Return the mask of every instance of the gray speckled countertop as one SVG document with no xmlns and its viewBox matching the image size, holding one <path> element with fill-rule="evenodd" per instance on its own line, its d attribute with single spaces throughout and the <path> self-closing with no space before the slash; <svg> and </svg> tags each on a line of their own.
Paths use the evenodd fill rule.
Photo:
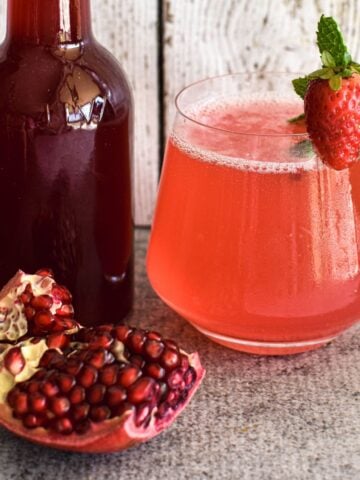
<svg viewBox="0 0 360 480">
<path fill-rule="evenodd" d="M 30 444 L 0 429 L 0 479 L 13 480 L 103 480 L 156 480 L 164 478 L 179 480 L 207 479 L 262 480 L 360 480 L 360 328 L 356 327 L 323 349 L 291 357 L 267 357 L 250 356 L 226 349 L 208 341 L 160 301 L 149 286 L 144 269 L 144 258 L 148 235 L 148 230 L 138 230 L 136 234 L 137 255 L 136 278 L 136 303 L 131 322 L 144 327 L 156 328 L 170 337 L 177 338 L 187 351 L 198 350 L 208 373 L 202 386 L 188 407 L 170 429 L 151 441 L 131 450 L 107 455 L 86 455 L 59 452 Z"/>
</svg>

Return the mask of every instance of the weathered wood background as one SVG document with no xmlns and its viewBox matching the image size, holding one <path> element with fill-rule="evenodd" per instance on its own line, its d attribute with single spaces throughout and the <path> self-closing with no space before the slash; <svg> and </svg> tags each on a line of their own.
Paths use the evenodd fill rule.
<svg viewBox="0 0 360 480">
<path fill-rule="evenodd" d="M 92 0 L 94 27 L 98 39 L 114 53 L 126 70 L 133 88 L 136 106 L 135 181 L 136 224 L 141 225 L 150 225 L 153 210 L 161 161 L 160 153 L 174 113 L 173 104 L 174 95 L 185 85 L 210 75 L 247 70 L 295 71 L 300 73 L 317 67 L 318 57 L 314 47 L 316 24 L 321 12 L 336 17 L 343 29 L 354 57 L 360 59 L 360 0 L 123 0 Z M 4 36 L 6 0 L 0 0 L 0 35 Z"/>
</svg>

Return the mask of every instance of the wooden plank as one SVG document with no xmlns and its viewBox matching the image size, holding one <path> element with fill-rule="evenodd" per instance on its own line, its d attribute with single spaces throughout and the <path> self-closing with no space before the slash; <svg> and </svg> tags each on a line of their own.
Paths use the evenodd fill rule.
<svg viewBox="0 0 360 480">
<path fill-rule="evenodd" d="M 158 43 L 157 28 L 158 0 L 92 0 L 92 5 L 94 29 L 97 39 L 113 53 L 119 60 L 126 72 L 133 90 L 135 102 L 134 190 L 135 198 L 135 220 L 137 225 L 149 225 L 151 222 L 157 188 L 159 169 L 159 112 L 158 89 Z"/>
<path fill-rule="evenodd" d="M 151 221 L 157 187 L 159 167 L 159 113 L 158 90 L 158 43 L 157 28 L 158 0 L 92 0 L 93 21 L 95 34 L 98 40 L 105 46 L 117 57 L 127 74 L 134 93 L 135 105 L 135 131 L 134 166 L 135 221 L 137 225 L 148 225 Z M 3 38 L 5 30 L 6 0 L 0 0 L 0 37 Z"/>
<path fill-rule="evenodd" d="M 233 72 L 261 70 L 276 71 L 309 72 L 319 66 L 319 58 L 315 44 L 316 25 L 321 13 L 334 16 L 341 26 L 354 58 L 360 59 L 360 2 L 356 0 L 264 0 L 258 1 L 238 0 L 163 0 L 164 20 L 164 37 L 165 119 L 167 132 L 171 124 L 174 114 L 173 100 L 176 93 L 186 85 L 209 76 Z"/>
</svg>

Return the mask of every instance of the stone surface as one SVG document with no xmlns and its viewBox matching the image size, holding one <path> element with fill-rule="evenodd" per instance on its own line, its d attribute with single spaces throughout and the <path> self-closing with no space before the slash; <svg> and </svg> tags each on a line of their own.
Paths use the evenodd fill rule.
<svg viewBox="0 0 360 480">
<path fill-rule="evenodd" d="M 156 296 L 148 284 L 144 268 L 144 258 L 148 234 L 148 230 L 138 230 L 137 234 L 136 303 L 131 322 L 141 326 L 154 328 L 177 340 L 189 351 L 198 350 L 207 372 L 203 385 L 189 406 L 171 428 L 155 439 L 134 449 L 109 455 L 85 455 L 59 452 L 30 444 L 0 429 L 0 480 L 66 480 L 70 479 L 85 480 L 157 480 L 163 478 L 178 480 L 208 479 L 221 480 L 360 480 L 360 442 L 359 438 L 360 418 L 360 327 L 355 327 L 325 348 L 309 353 L 283 358 L 250 356 L 225 349 L 208 341 L 163 304 Z"/>
</svg>

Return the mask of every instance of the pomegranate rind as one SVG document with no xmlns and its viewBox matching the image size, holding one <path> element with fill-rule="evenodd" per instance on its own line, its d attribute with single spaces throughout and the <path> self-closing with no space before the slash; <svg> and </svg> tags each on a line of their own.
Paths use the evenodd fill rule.
<svg viewBox="0 0 360 480">
<path fill-rule="evenodd" d="M 27 274 L 19 270 L 0 291 L 0 341 L 6 341 L 15 342 L 30 332 L 27 318 L 25 312 L 24 305 L 20 298 L 29 284 L 35 298 L 42 295 L 48 295 L 52 297 L 52 304 L 48 311 L 54 316 L 63 306 L 63 302 L 53 294 L 53 287 L 58 286 L 53 278 L 49 276 L 34 274 Z M 77 322 L 73 321 L 73 326 L 66 329 L 67 333 L 74 333 L 78 330 L 78 326 Z M 72 315 L 74 307 L 70 306 L 70 314 Z"/>
<path fill-rule="evenodd" d="M 33 343 L 31 338 L 15 345 L 10 344 L 1 344 L 2 350 L 0 353 L 0 405 L 6 401 L 6 397 L 8 393 L 15 384 L 26 380 L 31 377 L 38 369 L 39 359 L 48 348 L 45 339 L 40 340 L 39 342 Z M 24 366 L 15 376 L 6 368 L 4 360 L 8 352 L 17 347 L 24 361 Z"/>
<path fill-rule="evenodd" d="M 62 450 L 86 453 L 108 453 L 123 450 L 149 440 L 159 434 L 170 426 L 181 413 L 190 401 L 200 385 L 205 375 L 205 370 L 201 365 L 198 354 L 194 353 L 189 356 L 189 363 L 195 370 L 197 374 L 195 383 L 189 392 L 187 399 L 175 410 L 171 410 L 169 414 L 160 420 L 154 416 L 147 427 L 136 427 L 134 420 L 134 416 L 132 412 L 127 412 L 121 417 L 108 420 L 98 424 L 92 424 L 92 428 L 88 433 L 81 435 L 74 433 L 66 436 L 48 431 L 41 427 L 31 430 L 25 428 L 19 420 L 13 418 L 11 408 L 6 404 L 0 404 L 0 425 L 17 435 L 32 442 L 45 446 Z"/>
<path fill-rule="evenodd" d="M 22 292 L 26 285 L 23 280 L 26 274 L 20 270 L 19 270 L 1 290 L 0 293 L 0 341 L 15 341 L 19 338 L 27 333 L 28 329 L 27 321 L 23 313 L 23 305 L 17 299 L 18 295 Z"/>
</svg>

